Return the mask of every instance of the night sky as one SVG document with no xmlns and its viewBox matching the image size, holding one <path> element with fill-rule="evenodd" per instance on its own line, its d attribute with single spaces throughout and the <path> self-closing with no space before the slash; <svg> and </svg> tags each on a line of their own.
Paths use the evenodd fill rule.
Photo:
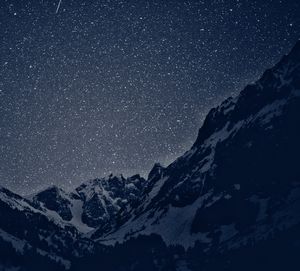
<svg viewBox="0 0 300 271">
<path fill-rule="evenodd" d="M 152 1 L 84 0 L 62 0 L 59 7 L 59 0 L 0 0 L 0 184 L 22 194 L 31 193 L 52 184 L 65 188 L 73 187 L 88 179 L 105 176 L 111 173 L 128 175 L 139 173 L 145 176 L 156 161 L 166 165 L 189 148 L 195 140 L 199 128 L 208 110 L 229 96 L 234 96 L 248 83 L 253 82 L 265 69 L 270 67 L 289 51 L 300 36 L 300 1 L 231 1 L 210 0 L 204 1 L 178 1 L 156 0 Z"/>
</svg>

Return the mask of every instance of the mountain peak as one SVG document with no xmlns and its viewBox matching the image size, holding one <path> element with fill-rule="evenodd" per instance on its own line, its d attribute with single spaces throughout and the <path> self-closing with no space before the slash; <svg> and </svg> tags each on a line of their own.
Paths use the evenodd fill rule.
<svg viewBox="0 0 300 271">
<path fill-rule="evenodd" d="M 54 211 L 58 213 L 63 219 L 68 221 L 72 219 L 72 214 L 69 208 L 71 204 L 70 199 L 70 195 L 60 188 L 54 185 L 52 185 L 32 196 L 32 202 L 37 206 L 44 207 L 52 211 Z"/>
<path fill-rule="evenodd" d="M 300 77 L 299 73 L 300 53 L 300 39 L 287 55 L 283 56 L 279 62 L 272 68 L 266 70 L 258 81 L 245 87 L 236 98 L 228 98 L 218 106 L 210 110 L 202 126 L 199 130 L 197 138 L 192 148 L 198 147 L 215 132 L 221 130 L 225 125 L 227 123 L 232 126 L 239 121 L 245 120 L 252 115 L 254 115 L 265 106 L 272 103 L 277 100 L 288 98 L 292 91 L 300 88 Z M 291 80 L 288 88 L 285 84 Z"/>
<path fill-rule="evenodd" d="M 148 180 L 153 179 L 154 177 L 159 175 L 160 176 L 165 169 L 165 167 L 164 167 L 159 163 L 155 163 L 151 170 L 150 171 L 148 175 Z"/>
</svg>

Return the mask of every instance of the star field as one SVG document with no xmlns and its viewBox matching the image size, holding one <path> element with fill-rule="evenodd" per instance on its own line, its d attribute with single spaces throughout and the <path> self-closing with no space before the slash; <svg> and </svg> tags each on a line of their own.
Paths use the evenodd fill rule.
<svg viewBox="0 0 300 271">
<path fill-rule="evenodd" d="M 53 183 L 68 189 L 88 179 L 107 175 L 112 172 L 127 175 L 138 173 L 145 175 L 156 161 L 166 165 L 189 148 L 195 140 L 199 128 L 208 110 L 229 96 L 234 96 L 248 83 L 252 82 L 267 68 L 276 63 L 283 54 L 287 53 L 299 37 L 300 29 L 299 19 L 300 9 L 299 1 L 223 1 L 219 0 L 211 1 L 132 1 L 110 0 L 96 1 L 62 0 L 58 8 L 59 1 L 49 0 L 2 0 L 0 7 L 0 184 L 22 194 L 29 194 Z"/>
</svg>

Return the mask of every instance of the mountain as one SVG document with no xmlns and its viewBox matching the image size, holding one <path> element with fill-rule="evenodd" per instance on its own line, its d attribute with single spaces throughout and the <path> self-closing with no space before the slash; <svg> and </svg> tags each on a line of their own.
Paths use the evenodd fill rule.
<svg viewBox="0 0 300 271">
<path fill-rule="evenodd" d="M 25 199 L 4 188 L 0 188 L 0 213 L 5 219 L 0 219 L 0 253 L 0 262 L 5 270 L 12 266 L 27 270 L 39 270 L 23 263 L 28 254 L 40 264 L 45 257 L 51 266 L 73 270 L 138 270 L 192 270 L 299 270 L 298 252 L 300 247 L 300 169 L 298 165 L 300 148 L 300 40 L 288 55 L 284 56 L 274 67 L 266 71 L 256 83 L 249 85 L 235 98 L 229 98 L 209 112 L 191 149 L 167 167 L 155 163 L 146 180 L 138 175 L 127 178 L 111 175 L 107 178 L 90 180 L 68 193 L 57 187 L 51 187 Z"/>
<path fill-rule="evenodd" d="M 103 228 L 108 227 L 115 223 L 116 216 L 119 211 L 126 206 L 131 206 L 139 199 L 145 182 L 144 178 L 140 177 L 139 175 L 135 175 L 126 179 L 122 175 L 118 176 L 110 175 L 108 178 L 96 179 L 83 184 L 76 189 L 76 191 L 80 196 L 84 203 L 83 206 L 83 211 L 82 218 L 83 222 L 92 227 L 105 229 Z"/>
<path fill-rule="evenodd" d="M 70 255 L 69 246 L 75 247 L 72 253 L 82 254 L 83 252 L 80 248 L 77 250 L 77 243 L 80 244 L 79 235 L 75 228 L 62 223 L 56 217 L 46 214 L 46 210 L 38 210 L 32 205 L 30 201 L 4 188 L 0 187 L 0 211 L 1 215 L 0 224 L 0 236 L 1 262 L 4 266 L 13 268 L 16 264 L 21 263 L 23 269 L 32 268 L 32 270 L 36 270 L 41 267 L 43 262 L 49 262 L 49 269 L 54 266 L 59 270 L 63 270 L 70 266 L 70 261 L 66 260 Z M 30 255 L 35 261 L 34 269 L 29 260 L 24 256 Z"/>
<path fill-rule="evenodd" d="M 36 208 L 47 213 L 51 213 L 64 223 L 72 225 L 79 231 L 83 233 L 91 232 L 94 228 L 103 231 L 108 229 L 116 223 L 117 214 L 122 209 L 125 216 L 125 207 L 133 206 L 140 197 L 145 185 L 146 180 L 139 175 L 136 175 L 126 178 L 121 175 L 115 176 L 111 174 L 108 178 L 95 179 L 87 181 L 69 193 L 55 186 L 49 187 L 27 198 L 31 204 Z"/>
<path fill-rule="evenodd" d="M 231 225 L 231 231 L 237 233 L 244 228 L 252 225 L 256 225 L 258 217 L 262 217 L 267 209 L 289 198 L 290 193 L 295 193 L 299 184 L 300 170 L 298 166 L 300 123 L 300 45 L 299 41 L 290 54 L 282 59 L 274 68 L 267 70 L 255 84 L 247 86 L 235 99 L 229 98 L 216 108 L 210 111 L 200 130 L 196 141 L 190 150 L 167 167 L 146 198 L 135 217 L 120 229 L 110 235 L 108 239 L 122 241 L 125 237 L 136 236 L 135 232 L 142 234 L 156 233 L 161 235 L 168 244 L 179 244 L 189 248 L 195 240 L 202 239 L 211 243 L 209 236 L 211 232 L 218 230 L 223 233 L 222 227 Z M 175 220 L 178 227 L 170 226 Z M 162 229 L 169 229 L 165 233 Z"/>
</svg>

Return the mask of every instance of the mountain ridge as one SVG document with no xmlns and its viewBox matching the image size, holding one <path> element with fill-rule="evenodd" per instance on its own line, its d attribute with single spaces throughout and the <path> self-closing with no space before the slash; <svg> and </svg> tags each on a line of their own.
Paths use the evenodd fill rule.
<svg viewBox="0 0 300 271">
<path fill-rule="evenodd" d="M 299 245 L 300 227 L 300 169 L 297 163 L 300 151 L 300 113 L 300 41 L 298 41 L 289 54 L 285 56 L 272 68 L 267 70 L 257 82 L 247 86 L 236 98 L 229 98 L 209 112 L 191 149 L 165 168 L 158 163 L 153 166 L 146 180 L 138 175 L 126 178 L 121 175 L 87 181 L 69 193 L 55 187 L 48 188 L 26 199 L 0 187 L 0 210 L 8 217 L 0 225 L 1 230 L 20 239 L 29 240 L 30 245 L 58 255 L 70 261 L 69 269 L 76 270 L 89 266 L 94 270 L 98 269 L 99 260 L 105 270 L 221 270 L 245 270 L 260 269 L 261 263 L 275 271 L 287 261 L 286 265 L 291 267 L 297 260 L 293 253 Z M 259 258 L 258 266 L 247 260 L 247 254 Z M 24 223 L 19 230 L 17 221 L 20 217 Z M 33 230 L 27 225 L 31 223 L 38 223 Z M 119 265 L 114 264 L 117 258 Z"/>
</svg>

